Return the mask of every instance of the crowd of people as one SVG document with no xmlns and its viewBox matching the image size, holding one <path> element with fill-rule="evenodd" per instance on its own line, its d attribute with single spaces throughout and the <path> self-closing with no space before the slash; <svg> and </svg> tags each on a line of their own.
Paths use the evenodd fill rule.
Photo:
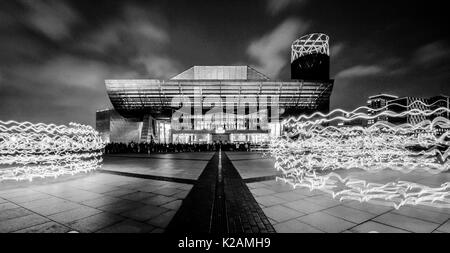
<svg viewBox="0 0 450 253">
<path fill-rule="evenodd" d="M 131 142 L 127 144 L 125 143 L 108 143 L 105 148 L 104 152 L 107 154 L 132 153 L 152 154 L 153 153 L 168 153 L 191 152 L 200 152 L 217 151 L 220 149 L 223 151 L 251 151 L 251 146 L 249 142 L 245 143 L 241 143 L 217 142 L 209 144 L 180 144 L 182 143 L 175 144 L 153 143 L 155 142 L 147 143 L 139 143 Z"/>
</svg>

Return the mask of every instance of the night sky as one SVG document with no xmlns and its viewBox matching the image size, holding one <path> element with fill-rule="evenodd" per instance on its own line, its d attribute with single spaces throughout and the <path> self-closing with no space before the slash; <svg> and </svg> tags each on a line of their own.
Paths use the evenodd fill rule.
<svg viewBox="0 0 450 253">
<path fill-rule="evenodd" d="M 307 33 L 322 32 L 331 36 L 331 76 L 336 80 L 330 107 L 349 109 L 365 104 L 368 96 L 378 93 L 391 93 L 401 96 L 428 96 L 442 94 L 450 95 L 450 41 L 448 27 L 449 19 L 445 1 L 327 1 L 314 0 L 196 1 L 91 1 L 79 0 L 73 1 L 12 0 L 0 2 L 0 120 L 11 120 L 65 124 L 73 122 L 95 125 L 95 110 L 111 107 L 104 85 L 104 79 L 119 78 L 169 78 L 194 65 L 250 65 L 273 79 L 290 80 L 290 44 L 297 38 Z"/>
</svg>

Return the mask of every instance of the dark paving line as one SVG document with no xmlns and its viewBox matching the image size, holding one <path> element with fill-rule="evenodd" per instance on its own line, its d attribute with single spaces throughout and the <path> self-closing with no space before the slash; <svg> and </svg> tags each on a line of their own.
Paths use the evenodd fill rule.
<svg viewBox="0 0 450 253">
<path fill-rule="evenodd" d="M 450 221 L 450 218 L 446 220 L 440 224 L 439 225 L 439 226 L 434 229 L 431 233 L 432 233 L 436 231 L 440 231 L 438 229 L 442 227 L 443 225 L 449 221 Z"/>
<path fill-rule="evenodd" d="M 210 233 L 221 233 L 221 234 L 229 232 L 227 211 L 225 195 L 225 189 L 223 177 L 222 159 L 221 158 L 222 154 L 219 152 L 219 161 L 217 170 L 218 176 L 217 174 L 217 179 L 215 191 L 215 196 L 213 204 L 213 212 L 210 227 Z"/>
<path fill-rule="evenodd" d="M 250 178 L 243 179 L 244 183 L 252 183 L 257 182 L 268 181 L 276 179 L 277 176 L 275 175 L 271 175 L 273 176 L 266 176 Z"/>
<path fill-rule="evenodd" d="M 267 160 L 271 158 L 265 158 L 261 157 L 263 158 L 254 158 L 238 159 L 232 159 L 231 161 L 245 161 L 260 160 Z"/>
<path fill-rule="evenodd" d="M 228 154 L 233 154 L 235 156 L 242 156 L 256 154 L 262 154 L 261 152 L 241 151 L 232 151 L 222 150 L 222 152 L 226 152 Z"/>
<path fill-rule="evenodd" d="M 193 158 L 195 159 L 189 158 L 173 158 L 157 157 L 151 157 L 149 158 L 158 159 L 164 159 L 177 160 L 181 160 L 196 161 L 209 161 L 209 159 L 197 159 Z"/>
<path fill-rule="evenodd" d="M 204 159 L 198 159 L 184 158 L 162 157 L 144 156 L 136 156 L 118 155 L 107 155 L 104 157 L 122 158 L 129 158 L 146 159 L 161 159 L 178 160 L 183 160 L 200 161 L 208 161 L 210 160 Z"/>
<path fill-rule="evenodd" d="M 222 159 L 222 165 L 224 185 L 228 227 L 230 233 L 274 233 L 276 232 L 272 225 L 257 202 L 244 181 L 226 154 L 224 152 Z"/>
<path fill-rule="evenodd" d="M 212 213 L 215 197 L 216 185 L 217 175 L 218 177 L 217 169 L 219 158 L 219 156 L 217 152 L 208 163 L 192 189 L 183 201 L 183 203 L 165 230 L 166 233 L 209 233 L 211 228 Z"/>
<path fill-rule="evenodd" d="M 180 183 L 191 184 L 195 184 L 196 180 L 179 178 L 168 177 L 151 175 L 140 174 L 124 172 L 107 170 L 101 169 L 96 170 L 101 173 L 111 174 L 123 176 L 132 177 L 136 178 L 149 179 L 163 181 L 175 182 Z"/>
<path fill-rule="evenodd" d="M 166 229 L 166 233 L 212 233 L 216 234 L 231 233 L 274 233 L 275 230 L 248 188 L 245 182 L 224 152 L 222 152 L 221 167 L 219 167 L 219 153 L 216 153 L 207 165 L 192 189 L 184 200 L 183 203 Z"/>
</svg>

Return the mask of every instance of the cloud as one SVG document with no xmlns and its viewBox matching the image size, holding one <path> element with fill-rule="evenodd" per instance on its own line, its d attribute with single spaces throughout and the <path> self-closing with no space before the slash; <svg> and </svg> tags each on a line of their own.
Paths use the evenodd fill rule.
<svg viewBox="0 0 450 253">
<path fill-rule="evenodd" d="M 159 48 L 164 44 L 170 43 L 170 37 L 166 30 L 155 22 L 160 18 L 158 15 L 151 11 L 132 5 L 127 5 L 124 9 L 120 18 L 115 19 L 102 27 L 93 31 L 88 35 L 86 40 L 81 42 L 81 45 L 84 49 L 101 53 L 107 53 L 111 51 L 117 52 L 117 49 L 122 49 L 121 51 L 129 52 L 131 51 L 141 53 Z"/>
<path fill-rule="evenodd" d="M 37 65 L 30 63 L 15 67 L 10 73 L 11 78 L 16 80 L 15 88 L 23 91 L 31 89 L 38 94 L 46 94 L 43 96 L 52 96 L 52 94 L 59 94 L 55 99 L 55 102 L 68 100 L 66 98 L 73 96 L 69 93 L 60 94 L 58 93 L 65 90 L 82 91 L 86 93 L 91 93 L 95 91 L 104 91 L 104 80 L 114 73 L 126 73 L 127 69 L 120 66 L 116 66 L 97 61 L 85 59 L 70 55 L 61 55 L 57 57 L 52 58 L 41 64 Z"/>
<path fill-rule="evenodd" d="M 427 66 L 428 65 L 433 65 L 443 60 L 448 60 L 450 57 L 450 47 L 443 41 L 436 41 L 431 43 L 430 43 L 421 47 L 417 49 L 414 55 L 414 62 L 423 65 Z"/>
<path fill-rule="evenodd" d="M 180 68 L 178 63 L 172 59 L 167 57 L 157 56 L 149 56 L 143 57 L 138 59 L 137 62 L 144 65 L 147 73 L 151 78 L 160 79 L 166 79 L 170 78 L 179 73 Z"/>
<path fill-rule="evenodd" d="M 76 11 L 65 1 L 54 1 L 50 0 L 34 1 L 18 0 L 18 4 L 9 5 L 9 9 L 0 9 L 0 14 L 10 13 L 10 15 L 0 15 L 0 19 L 8 22 L 0 24 L 0 30 L 9 36 L 0 38 L 0 99 L 1 103 L 0 118 L 5 119 L 52 122 L 64 124 L 73 121 L 92 125 L 95 120 L 95 110 L 111 106 L 104 84 L 104 79 L 168 78 L 177 73 L 180 68 L 178 63 L 167 54 L 167 46 L 171 43 L 167 20 L 146 5 L 121 4 L 117 12 L 94 26 L 83 26 L 89 23 L 89 19 L 80 19 Z M 72 36 L 81 32 L 83 36 Z"/>
<path fill-rule="evenodd" d="M 170 44 L 170 37 L 167 29 L 164 28 L 165 21 L 156 13 L 150 10 L 136 7 L 138 6 L 129 5 L 125 7 L 121 17 L 112 21 L 99 29 L 92 31 L 86 40 L 80 43 L 82 50 L 95 53 L 105 57 L 112 58 L 115 62 L 119 62 L 133 69 L 140 70 L 140 77 L 151 78 L 167 78 L 172 76 L 180 70 L 178 62 L 172 59 L 165 54 L 166 45 Z"/>
<path fill-rule="evenodd" d="M 279 13 L 284 10 L 293 5 L 302 4 L 306 2 L 308 0 L 267 0 L 267 8 L 270 14 L 274 15 Z"/>
<path fill-rule="evenodd" d="M 50 60 L 48 63 L 35 69 L 34 77 L 39 79 L 42 82 L 52 83 L 59 86 L 66 86 L 77 87 L 85 89 L 94 89 L 95 87 L 103 84 L 105 78 L 108 74 L 108 67 L 105 65 L 96 61 L 84 60 L 68 56 L 63 56 Z"/>
<path fill-rule="evenodd" d="M 332 58 L 337 56 L 341 53 L 344 48 L 345 47 L 343 43 L 337 43 L 332 46 L 331 45 L 330 52 L 330 57 Z"/>
<path fill-rule="evenodd" d="M 127 71 L 117 66 L 113 66 L 97 61 L 82 59 L 76 56 L 68 55 L 62 55 L 57 57 L 49 59 L 42 64 L 37 65 L 32 63 L 23 64 L 14 68 L 9 73 L 2 88 L 2 93 L 7 93 L 1 95 L 2 106 L 9 109 L 2 111 L 2 118 L 7 119 L 24 120 L 38 122 L 51 122 L 65 124 L 71 121 L 74 121 L 86 124 L 92 124 L 96 110 L 100 108 L 110 107 L 110 103 L 107 96 L 104 85 L 104 79 L 111 75 L 111 73 L 119 73 Z"/>
<path fill-rule="evenodd" d="M 291 18 L 286 20 L 269 33 L 258 39 L 251 42 L 247 50 L 247 54 L 258 64 L 254 67 L 263 72 L 263 74 L 267 75 L 272 78 L 277 78 L 282 69 L 290 60 L 289 52 L 290 52 L 292 42 L 306 32 L 311 25 L 299 19 Z"/>
<path fill-rule="evenodd" d="M 71 33 L 71 27 L 81 21 L 77 12 L 65 2 L 61 0 L 49 0 L 45 1 L 25 0 L 20 0 L 20 1 L 26 9 L 24 19 L 28 26 L 54 40 L 61 40 L 70 37 Z"/>
<path fill-rule="evenodd" d="M 343 70 L 336 75 L 336 78 L 354 78 L 368 76 L 375 75 L 383 72 L 384 70 L 383 68 L 377 65 L 357 65 Z"/>
</svg>

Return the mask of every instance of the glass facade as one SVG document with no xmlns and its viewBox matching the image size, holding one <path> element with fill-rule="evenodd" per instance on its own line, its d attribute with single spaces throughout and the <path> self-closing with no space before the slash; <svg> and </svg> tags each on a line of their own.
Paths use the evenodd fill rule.
<svg viewBox="0 0 450 253">
<path fill-rule="evenodd" d="M 157 120 L 156 123 L 156 135 L 157 137 L 155 141 L 159 143 L 170 143 L 172 142 L 171 129 L 171 125 L 170 123 L 165 121 Z"/>
<path fill-rule="evenodd" d="M 218 97 L 221 105 L 224 110 L 227 106 L 227 102 L 234 99 L 238 104 L 251 98 L 254 104 L 247 104 L 248 107 L 257 106 L 262 97 L 269 98 L 276 97 L 278 100 L 277 104 L 280 109 L 284 109 L 285 114 L 297 114 L 306 113 L 314 111 L 321 111 L 326 112 L 329 108 L 329 100 L 333 86 L 333 80 L 323 81 L 293 81 L 289 82 L 275 81 L 243 81 L 201 80 L 189 81 L 185 80 L 181 81 L 139 80 L 106 80 L 106 85 L 109 97 L 115 109 L 121 114 L 126 117 L 142 117 L 146 114 L 150 114 L 155 117 L 170 117 L 173 111 L 182 108 L 179 106 L 173 106 L 172 101 L 175 97 L 180 96 L 187 98 L 195 105 L 194 98 L 197 93 L 196 89 L 201 91 L 201 96 L 206 97 Z M 213 106 L 207 104 L 204 99 L 201 103 L 204 109 L 209 109 Z"/>
<path fill-rule="evenodd" d="M 378 94 L 380 95 L 371 96 L 367 102 L 367 106 L 372 109 L 374 110 L 368 110 L 368 115 L 374 115 L 380 113 L 380 109 L 384 107 L 388 104 L 389 101 L 394 100 L 398 98 L 398 96 L 386 94 Z M 388 117 L 386 116 L 380 116 L 373 119 L 369 119 L 367 122 L 368 126 L 372 125 L 378 121 L 388 121 Z"/>
<path fill-rule="evenodd" d="M 96 112 L 96 128 L 100 135 L 102 139 L 107 142 L 124 143 L 135 142 L 137 143 L 141 141 L 141 136 L 144 123 L 140 119 L 132 118 L 126 118 L 122 116 L 114 110 L 104 110 Z"/>
<path fill-rule="evenodd" d="M 230 141 L 233 142 L 246 142 L 262 144 L 260 143 L 266 143 L 269 141 L 270 135 L 268 134 L 230 134 Z"/>
</svg>

